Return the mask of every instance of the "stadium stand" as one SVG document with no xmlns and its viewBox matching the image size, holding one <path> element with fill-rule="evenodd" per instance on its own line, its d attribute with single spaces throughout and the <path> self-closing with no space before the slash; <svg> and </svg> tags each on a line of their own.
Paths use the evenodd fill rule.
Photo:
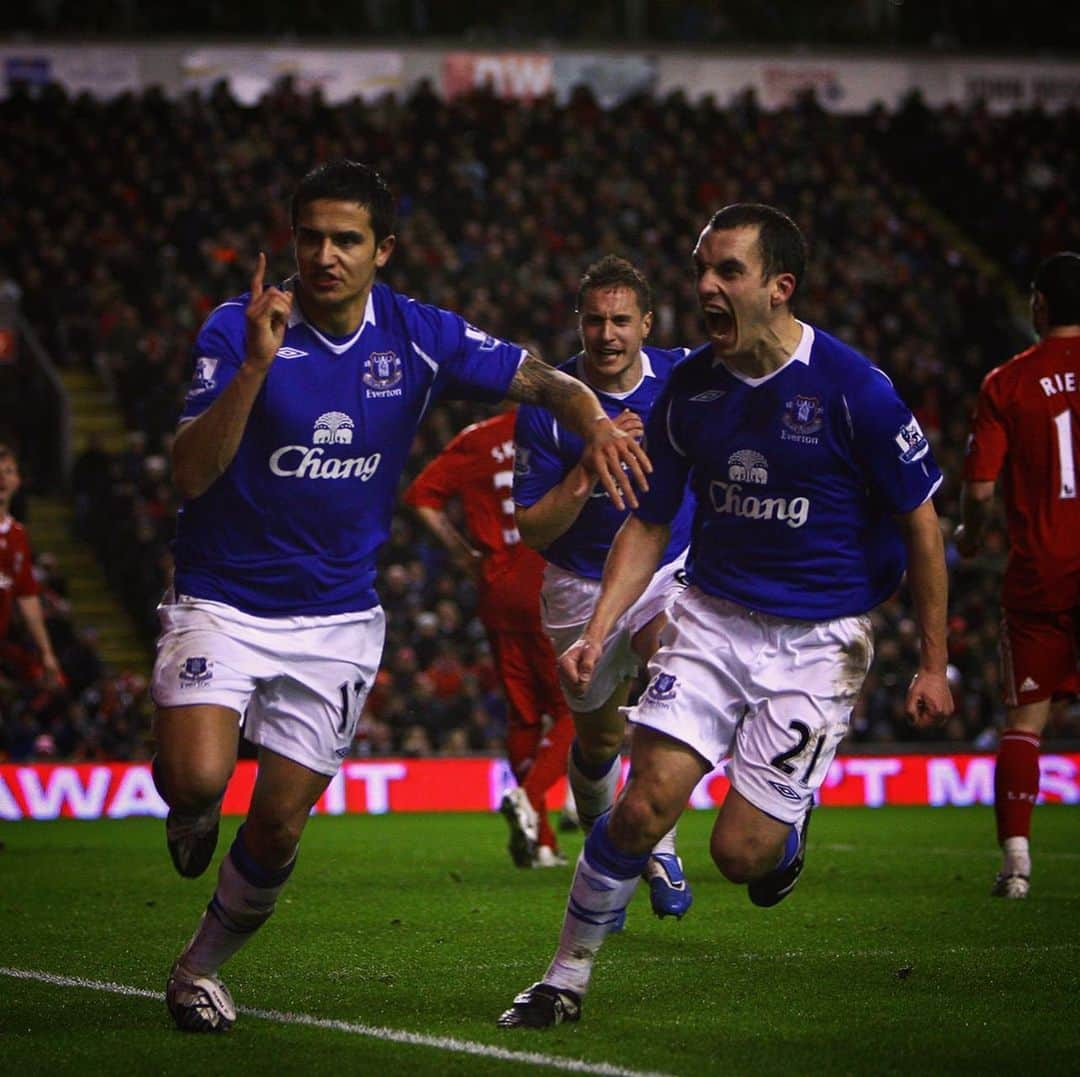
<svg viewBox="0 0 1080 1077">
<path fill-rule="evenodd" d="M 874 145 L 899 176 L 918 184 L 923 195 L 968 234 L 977 235 L 987 254 L 1000 264 L 1012 281 L 1027 283 L 1034 267 L 1044 258 L 1061 249 L 1080 249 L 1080 113 L 1075 108 L 1049 113 L 1039 108 L 1016 109 L 1004 115 L 990 115 L 985 108 L 929 110 L 918 95 L 912 95 L 895 115 L 879 114 Z M 927 171 L 926 160 L 933 160 L 935 167 Z"/>
<path fill-rule="evenodd" d="M 399 246 L 384 276 L 395 288 L 457 311 L 492 332 L 534 344 L 552 362 L 576 351 L 573 292 L 584 265 L 609 250 L 633 259 L 654 282 L 657 345 L 697 344 L 701 339 L 688 252 L 709 211 L 736 199 L 773 202 L 792 212 L 814 247 L 814 268 L 795 307 L 801 318 L 826 325 L 877 361 L 915 408 L 947 478 L 937 498 L 943 518 L 955 519 L 967 417 L 982 375 L 1024 344 L 1015 315 L 1017 292 L 1045 247 L 1076 246 L 1076 112 L 1050 117 L 997 117 L 980 110 L 930 112 L 917 101 L 896 115 L 840 116 L 822 111 L 811 96 L 784 111 L 765 113 L 749 93 L 727 110 L 712 102 L 636 97 L 606 112 L 583 90 L 562 107 L 545 98 L 527 106 L 479 91 L 448 104 L 422 84 L 408 99 L 330 106 L 283 83 L 253 108 L 242 107 L 222 88 L 172 101 L 153 90 L 104 102 L 50 88 L 35 96 L 17 92 L 0 103 L 0 134 L 10 150 L 0 168 L 0 259 L 20 287 L 22 311 L 60 366 L 97 371 L 112 391 L 130 434 L 122 453 L 84 445 L 71 477 L 77 534 L 96 549 L 108 576 L 150 644 L 156 625 L 154 607 L 169 574 L 168 545 L 176 503 L 166 475 L 169 442 L 187 380 L 193 332 L 218 301 L 245 290 L 256 250 L 265 249 L 278 278 L 291 272 L 286 193 L 311 162 L 339 155 L 369 160 L 386 176 L 400 199 Z M 380 587 L 390 620 L 384 663 L 361 724 L 357 754 L 430 754 L 501 750 L 505 716 L 469 584 L 403 512 L 383 553 Z M 917 654 L 913 623 L 903 592 L 875 612 L 879 655 L 853 723 L 852 739 L 863 742 L 926 739 L 988 743 L 1000 714 L 996 672 L 997 580 L 1006 542 L 998 529 L 981 560 L 961 564 L 952 549 L 951 654 L 958 713 L 944 730 L 918 734 L 902 722 L 903 688 Z M 8 686 L 0 754 L 29 759 L 51 740 L 58 755 L 141 754 L 148 702 L 139 677 L 94 668 L 93 628 L 72 626 L 57 607 L 52 623 L 71 637 L 62 658 L 71 682 L 69 696 L 46 707 Z M 479 411 L 453 402 L 436 408 L 414 446 L 409 477 Z M 936 152 L 949 164 L 928 174 L 918 156 Z M 1023 158 L 1003 153 L 1023 132 Z"/>
</svg>

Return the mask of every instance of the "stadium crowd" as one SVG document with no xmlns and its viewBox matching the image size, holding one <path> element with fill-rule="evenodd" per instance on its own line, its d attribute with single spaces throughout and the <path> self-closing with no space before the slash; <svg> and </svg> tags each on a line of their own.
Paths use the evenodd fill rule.
<svg viewBox="0 0 1080 1077">
<path fill-rule="evenodd" d="M 218 302 L 246 290 L 255 253 L 265 249 L 278 279 L 292 271 L 287 193 L 311 162 L 341 155 L 372 162 L 399 196 L 399 244 L 382 279 L 560 362 L 578 349 L 572 297 L 584 266 L 606 252 L 622 253 L 646 271 L 656 295 L 655 345 L 697 345 L 702 339 L 689 257 L 698 226 L 710 210 L 736 200 L 761 200 L 790 210 L 812 244 L 814 268 L 795 303 L 799 317 L 824 325 L 878 362 L 916 410 L 946 478 L 936 500 L 945 521 L 955 520 L 967 421 L 982 375 L 1026 343 L 1005 280 L 1022 283 L 1043 250 L 1077 244 L 1075 165 L 1076 112 L 1038 123 L 954 110 L 924 116 L 929 138 L 952 152 L 947 184 L 915 167 L 912 110 L 850 118 L 826 113 L 809 97 L 783 112 L 763 113 L 749 93 L 728 109 L 707 100 L 635 98 L 607 112 L 581 90 L 564 107 L 547 98 L 526 105 L 479 92 L 448 104 L 423 84 L 407 99 L 332 107 L 283 83 L 253 108 L 241 107 L 223 88 L 171 102 L 156 90 L 103 103 L 50 88 L 34 96 L 17 92 L 0 104 L 0 131 L 9 151 L 0 167 L 0 257 L 21 290 L 22 312 L 57 363 L 96 369 L 110 386 L 130 432 L 126 451 L 112 456 L 93 443 L 79 446 L 70 482 L 78 534 L 96 548 L 111 581 L 149 640 L 156 629 L 155 604 L 170 575 L 169 541 L 177 502 L 168 477 L 169 443 L 191 368 L 190 344 L 199 325 Z M 403 509 L 382 558 L 380 591 L 389 622 L 383 666 L 361 722 L 357 753 L 426 755 L 502 750 L 506 716 L 468 581 Z M 951 676 L 958 709 L 944 730 L 917 733 L 903 721 L 904 688 L 918 653 L 915 625 L 903 591 L 874 613 L 879 650 L 850 734 L 859 743 L 933 738 L 988 744 L 1000 719 L 997 663 L 998 583 L 1006 542 L 998 527 L 978 560 L 961 563 L 951 546 Z M 89 628 L 71 625 L 57 584 L 50 626 L 70 639 L 56 646 L 70 681 L 67 696 L 44 705 L 33 692 L 8 690 L 0 753 L 18 759 L 40 754 L 47 733 L 58 755 L 143 753 L 148 700 L 139 678 L 102 671 Z M 453 403 L 436 407 L 413 447 L 409 478 L 481 410 Z M 1025 166 L 999 151 L 1021 128 L 1029 139 Z M 996 279 L 959 232 L 982 244 L 1005 272 Z M 936 203 L 960 228 L 943 231 L 927 204 Z M 51 576 L 47 551 L 38 551 L 38 573 Z M 1016 234 L 993 231 L 1003 219 Z M 1057 732 L 1077 732 L 1075 717 Z"/>
<path fill-rule="evenodd" d="M 13 762 L 61 759 L 84 762 L 148 758 L 146 738 L 148 709 L 147 678 L 137 672 L 108 670 L 99 655 L 96 630 L 90 625 L 79 625 L 72 616 L 65 581 L 54 556 L 47 551 L 36 554 L 34 568 L 47 629 L 64 674 L 65 684 L 53 688 L 41 677 L 24 634 L 17 628 L 10 640 L 0 642 L 0 760 Z"/>
<path fill-rule="evenodd" d="M 1027 284 L 1037 263 L 1060 249 L 1078 250 L 1080 242 L 1080 109 L 1070 108 L 1051 113 L 1039 108 L 1016 109 L 1005 115 L 991 115 L 984 107 L 929 109 L 918 94 L 911 95 L 896 115 L 879 114 L 873 146 L 902 178 L 917 184 L 924 196 L 965 232 L 975 237 L 1011 280 Z M 927 170 L 926 161 L 934 161 L 937 167 Z"/>
</svg>

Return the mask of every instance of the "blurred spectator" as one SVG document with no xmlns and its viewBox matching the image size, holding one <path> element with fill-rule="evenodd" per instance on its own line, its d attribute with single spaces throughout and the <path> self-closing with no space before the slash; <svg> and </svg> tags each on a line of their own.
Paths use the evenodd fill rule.
<svg viewBox="0 0 1080 1077">
<path fill-rule="evenodd" d="M 15 451 L 0 443 L 0 661 L 4 670 L 13 677 L 33 685 L 48 694 L 60 694 L 64 687 L 64 677 L 51 641 L 41 596 L 39 575 L 35 573 L 28 536 L 25 527 L 8 511 L 22 483 Z"/>
<path fill-rule="evenodd" d="M 49 87 L 33 97 L 17 90 L 0 103 L 0 133 L 19 168 L 0 169 L 0 258 L 21 290 L 23 311 L 58 363 L 98 369 L 107 378 L 133 435 L 123 453 L 113 457 L 88 442 L 72 478 L 78 533 L 94 546 L 112 583 L 150 642 L 157 630 L 155 606 L 168 581 L 175 507 L 164 461 L 190 371 L 193 333 L 220 298 L 245 291 L 255 250 L 266 249 L 279 279 L 292 271 L 288 226 L 272 197 L 253 199 L 251 191 L 287 191 L 310 161 L 343 154 L 371 158 L 399 194 L 403 226 L 387 283 L 460 312 L 506 338 L 535 340 L 543 355 L 574 352 L 572 308 L 578 266 L 610 251 L 633 259 L 655 284 L 658 347 L 701 340 L 693 283 L 681 253 L 708 210 L 749 196 L 787 208 L 811 241 L 814 266 L 797 303 L 798 316 L 826 325 L 878 363 L 924 422 L 946 479 L 937 497 L 941 516 L 955 518 L 966 424 L 981 377 L 1005 351 L 1023 346 L 1003 283 L 1027 284 L 1034 244 L 1076 245 L 1078 112 L 997 117 L 981 109 L 931 111 L 915 101 L 899 116 L 826 114 L 810 97 L 781 112 L 763 113 L 749 93 L 726 110 L 710 99 L 635 97 L 606 112 L 583 89 L 564 107 L 547 97 L 526 105 L 479 91 L 447 103 L 422 86 L 408 99 L 336 106 L 285 88 L 244 109 L 223 89 L 170 102 L 158 90 L 102 102 Z M 398 751 L 418 724 L 435 752 L 461 741 L 489 751 L 505 734 L 503 705 L 481 637 L 475 586 L 412 521 L 400 514 L 381 558 L 380 592 L 388 617 L 385 686 L 376 686 L 356 751 Z M 993 671 L 996 590 L 1005 551 L 1003 532 L 994 525 L 979 560 L 952 568 L 953 658 L 958 717 L 945 732 L 917 734 L 897 719 L 895 669 L 913 665 L 909 599 L 903 592 L 875 613 L 880 658 L 852 730 L 856 741 L 981 737 L 1002 718 Z M 434 408 L 410 453 L 409 479 L 462 428 L 482 414 L 468 404 L 447 403 Z M 997 277 L 926 210 L 933 201 L 1001 262 Z M 91 753 L 109 740 L 94 725 L 103 703 L 83 700 L 61 721 L 86 730 Z M 85 693 L 92 690 L 92 645 L 73 629 L 71 651 Z M 682 5 L 691 26 L 707 5 Z M 428 4 L 428 25 L 438 30 L 439 6 Z M 925 168 L 941 152 L 946 167 Z M 1067 713 L 1059 729 L 1078 729 Z"/>
<path fill-rule="evenodd" d="M 148 758 L 147 736 L 151 704 L 145 678 L 127 673 L 108 673 L 98 651 L 96 630 L 86 627 L 79 629 L 72 623 L 68 604 L 61 596 L 67 588 L 50 553 L 41 553 L 33 569 L 40 582 L 42 606 L 67 685 L 62 689 L 51 689 L 33 676 L 34 669 L 16 671 L 0 660 L 0 761 L 140 759 Z"/>
</svg>

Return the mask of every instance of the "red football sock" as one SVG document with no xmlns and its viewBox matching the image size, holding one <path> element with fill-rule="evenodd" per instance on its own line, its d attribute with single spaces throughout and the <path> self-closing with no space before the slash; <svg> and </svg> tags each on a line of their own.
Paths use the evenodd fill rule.
<svg viewBox="0 0 1080 1077">
<path fill-rule="evenodd" d="M 527 775 L 531 773 L 541 740 L 542 732 L 540 725 L 528 725 L 517 723 L 511 723 L 507 731 L 506 744 L 507 757 L 510 767 L 518 782 L 523 784 Z"/>
<path fill-rule="evenodd" d="M 557 780 L 567 774 L 567 758 L 575 733 L 573 720 L 568 716 L 559 720 L 550 728 L 538 747 L 533 765 L 522 784 L 531 802 L 535 805 L 538 800 L 542 801 L 546 793 Z"/>
<path fill-rule="evenodd" d="M 1032 811 L 1038 796 L 1040 775 L 1039 760 L 1040 735 L 1019 729 L 1009 729 L 1001 735 L 997 756 L 995 774 L 995 812 L 999 844 L 1010 837 L 1029 837 Z"/>
<path fill-rule="evenodd" d="M 557 848 L 557 842 L 547 817 L 547 808 L 544 794 L 547 786 L 540 787 L 534 778 L 537 760 L 546 750 L 546 741 L 543 737 L 541 725 L 530 725 L 514 724 L 507 731 L 507 757 L 513 773 L 525 791 L 530 803 L 539 816 L 538 844 Z"/>
<path fill-rule="evenodd" d="M 538 845 L 558 849 L 557 838 L 549 820 L 545 796 L 541 795 L 538 802 L 529 794 L 530 802 L 539 815 L 538 836 Z"/>
</svg>

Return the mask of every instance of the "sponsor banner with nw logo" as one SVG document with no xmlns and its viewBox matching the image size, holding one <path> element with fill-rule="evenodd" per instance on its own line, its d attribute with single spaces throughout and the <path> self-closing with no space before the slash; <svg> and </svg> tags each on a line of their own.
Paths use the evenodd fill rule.
<svg viewBox="0 0 1080 1077">
<path fill-rule="evenodd" d="M 504 791 L 516 784 L 504 760 L 480 758 L 430 759 L 347 759 L 314 809 L 323 814 L 375 814 L 416 811 L 497 811 Z M 167 808 L 154 787 L 148 762 L 80 764 L 0 764 L 0 821 L 166 816 Z M 989 754 L 838 756 L 832 763 L 819 794 L 820 803 L 830 806 L 928 805 L 933 806 L 992 806 L 995 757 Z M 1080 753 L 1048 753 L 1040 756 L 1040 803 L 1080 804 Z M 255 780 L 256 763 L 240 761 L 227 789 L 222 811 L 228 815 L 244 815 L 248 809 Z M 723 772 L 726 759 L 694 789 L 689 801 L 690 808 L 714 809 L 721 804 L 730 786 Z M 564 778 L 551 791 L 552 802 L 559 803 L 566 790 Z M 624 781 L 630 761 L 623 760 Z"/>
<path fill-rule="evenodd" d="M 463 52 L 446 54 L 443 62 L 442 81 L 444 95 L 449 99 L 487 87 L 499 98 L 529 100 L 547 95 L 553 90 L 554 56 L 543 53 L 481 53 Z"/>
</svg>

